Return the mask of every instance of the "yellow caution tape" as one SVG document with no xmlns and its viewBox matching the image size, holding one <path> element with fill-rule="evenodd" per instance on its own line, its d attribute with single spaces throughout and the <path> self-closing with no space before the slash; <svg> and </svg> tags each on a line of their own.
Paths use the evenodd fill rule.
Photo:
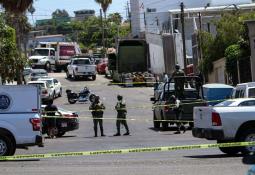
<svg viewBox="0 0 255 175">
<path fill-rule="evenodd" d="M 172 151 L 181 150 L 202 149 L 207 149 L 223 147 L 230 147 L 251 146 L 255 146 L 255 142 L 232 142 L 234 143 L 229 143 L 209 144 L 188 145 L 177 146 L 157 147 L 137 148 L 125 149 L 105 150 L 93 151 L 73 152 L 54 153 L 40 154 L 21 155 L 9 156 L 1 156 L 0 159 L 2 161 L 23 160 L 28 159 L 35 159 L 56 158 L 70 157 L 85 156 L 99 155 L 120 154 L 136 153 L 151 152 L 161 152 Z"/>
</svg>

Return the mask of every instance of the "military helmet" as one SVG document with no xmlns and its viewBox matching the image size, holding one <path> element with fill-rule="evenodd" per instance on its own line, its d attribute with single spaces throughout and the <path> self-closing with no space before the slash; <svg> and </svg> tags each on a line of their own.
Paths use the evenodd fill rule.
<svg viewBox="0 0 255 175">
<path fill-rule="evenodd" d="M 118 94 L 117 97 L 118 100 L 122 100 L 123 98 L 124 97 Z"/>
<path fill-rule="evenodd" d="M 180 69 L 180 65 L 178 64 L 176 64 L 175 67 L 175 69 L 179 70 Z"/>
<path fill-rule="evenodd" d="M 100 98 L 99 96 L 95 96 L 94 98 L 94 102 L 97 102 L 95 103 L 99 102 Z"/>
</svg>

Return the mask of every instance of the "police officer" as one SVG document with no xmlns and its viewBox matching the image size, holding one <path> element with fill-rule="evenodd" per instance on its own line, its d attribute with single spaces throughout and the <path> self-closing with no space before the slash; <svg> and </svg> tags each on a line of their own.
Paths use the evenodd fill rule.
<svg viewBox="0 0 255 175">
<path fill-rule="evenodd" d="M 49 118 L 45 118 L 44 122 L 45 126 L 46 128 L 47 126 L 47 133 L 50 138 L 54 138 L 56 135 L 57 134 L 56 119 L 54 116 L 55 116 L 57 111 L 58 111 L 58 108 L 54 105 L 53 104 L 53 99 L 49 99 L 47 102 L 47 104 L 45 108 L 44 109 L 44 110 L 46 114 Z"/>
<path fill-rule="evenodd" d="M 89 109 L 93 111 L 91 112 L 92 114 L 94 126 L 94 129 L 95 137 L 97 137 L 97 127 L 98 123 L 100 127 L 101 136 L 106 136 L 104 135 L 103 126 L 103 119 L 100 118 L 103 118 L 103 113 L 104 113 L 103 111 L 105 108 L 104 104 L 101 101 L 100 103 L 100 98 L 99 96 L 95 96 L 94 99 L 91 104 L 89 108 Z"/>
<path fill-rule="evenodd" d="M 177 99 L 173 94 L 170 98 L 170 105 L 174 105 L 173 106 L 172 108 L 175 113 L 176 118 L 177 122 L 176 121 L 177 127 L 177 132 L 176 130 L 175 134 L 180 134 L 180 130 L 183 129 L 183 133 L 187 132 L 186 131 L 186 129 L 182 122 L 179 121 L 182 119 L 182 110 L 183 110 L 182 108 L 181 101 Z"/>
<path fill-rule="evenodd" d="M 117 95 L 117 99 L 118 101 L 115 107 L 115 108 L 117 112 L 117 122 L 116 120 L 117 133 L 113 136 L 118 136 L 122 135 L 120 133 L 120 126 L 121 124 L 124 125 L 125 129 L 126 129 L 126 133 L 123 135 L 130 135 L 129 130 L 127 123 L 126 118 L 127 111 L 125 102 L 123 101 L 123 97 L 121 95 Z"/>
<path fill-rule="evenodd" d="M 175 70 L 172 75 L 173 80 L 174 78 L 175 86 L 175 94 L 178 99 L 180 99 L 184 97 L 184 92 L 185 76 L 184 78 L 185 74 L 182 70 L 181 70 L 179 65 L 177 63 L 175 66 Z"/>
</svg>

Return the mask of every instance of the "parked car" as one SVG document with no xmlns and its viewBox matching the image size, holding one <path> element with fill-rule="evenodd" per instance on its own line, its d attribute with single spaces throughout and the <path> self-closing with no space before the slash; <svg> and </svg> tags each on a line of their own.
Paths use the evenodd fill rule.
<svg viewBox="0 0 255 175">
<path fill-rule="evenodd" d="M 194 107 L 194 127 L 192 131 L 194 137 L 203 138 L 210 140 L 217 140 L 218 143 L 239 142 L 254 142 L 255 130 L 254 116 L 255 112 L 255 98 L 240 98 L 238 99 L 233 99 L 227 100 L 214 106 L 208 107 Z M 219 148 L 223 153 L 230 154 L 236 154 L 239 152 L 245 153 L 255 152 L 255 146 L 246 146 L 242 147 L 223 147 Z"/>
<path fill-rule="evenodd" d="M 103 55 L 100 53 L 94 53 L 92 56 L 92 58 L 94 59 L 96 66 L 100 61 L 102 58 L 103 60 Z"/>
<path fill-rule="evenodd" d="M 30 79 L 29 77 L 30 81 L 35 81 L 42 77 L 48 77 L 48 74 L 46 70 L 42 69 L 32 69 L 30 75 Z"/>
<path fill-rule="evenodd" d="M 53 97 L 53 93 L 52 88 L 47 81 L 32 81 L 28 82 L 28 85 L 32 85 L 40 88 L 41 92 L 41 99 L 43 103 L 48 101 L 49 99 L 53 99 L 54 95 Z"/>
<path fill-rule="evenodd" d="M 106 72 L 106 68 L 108 65 L 108 60 L 106 57 L 105 59 L 101 59 L 99 63 L 98 63 L 96 68 L 97 68 L 98 75 L 99 74 L 105 74 Z"/>
<path fill-rule="evenodd" d="M 250 83 L 246 83 L 238 84 L 233 92 L 233 93 L 232 97 L 235 98 L 251 98 L 255 97 L 255 82 L 248 82 Z"/>
<path fill-rule="evenodd" d="M 73 131 L 79 129 L 79 122 L 78 115 L 77 113 L 73 111 L 69 111 L 58 107 L 58 111 L 55 114 L 57 118 L 56 119 L 57 134 L 55 134 L 59 137 L 62 137 L 66 132 Z M 43 118 L 42 123 L 43 125 L 42 130 L 43 134 L 48 134 L 47 131 L 47 119 L 45 118 Z M 42 105 L 42 109 L 43 111 L 46 105 Z M 45 113 L 42 114 L 45 115 Z"/>
<path fill-rule="evenodd" d="M 66 71 L 67 77 L 67 78 L 71 78 L 76 79 L 80 77 L 85 77 L 83 78 L 92 77 L 92 80 L 96 80 L 96 65 L 92 62 L 90 58 L 85 58 L 87 57 L 82 58 L 78 57 L 80 58 L 73 58 L 70 63 L 67 67 L 67 73 Z"/>
<path fill-rule="evenodd" d="M 61 97 L 62 95 L 62 86 L 61 84 L 57 79 L 48 77 L 41 77 L 43 78 L 39 78 L 38 81 L 44 81 L 48 82 L 48 83 L 50 86 L 53 92 L 53 98 Z"/>
<path fill-rule="evenodd" d="M 234 87 L 229 85 L 223 84 L 206 84 L 204 85 L 203 86 L 203 90 L 204 98 L 207 102 L 208 100 L 208 105 L 212 105 L 213 106 L 221 102 L 226 100 L 227 99 L 231 98 L 234 88 Z"/>
</svg>

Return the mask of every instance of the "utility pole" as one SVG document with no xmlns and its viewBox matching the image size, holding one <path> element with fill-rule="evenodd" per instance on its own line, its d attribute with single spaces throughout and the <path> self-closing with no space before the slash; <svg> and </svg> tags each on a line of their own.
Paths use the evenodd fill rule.
<svg viewBox="0 0 255 175">
<path fill-rule="evenodd" d="M 129 6 L 129 2 L 127 0 L 127 9 L 128 17 L 130 25 L 130 32 L 132 30 L 131 21 L 131 16 Z"/>
<path fill-rule="evenodd" d="M 102 35 L 102 44 L 104 50 L 105 48 L 105 38 L 104 34 L 105 34 L 103 20 L 102 9 L 100 9 L 100 19 L 101 23 Z"/>
<path fill-rule="evenodd" d="M 186 48 L 185 33 L 185 26 L 184 11 L 184 4 L 183 1 L 180 5 L 181 9 L 181 18 L 182 32 L 183 48 L 183 53 L 184 69 L 185 74 L 186 72 L 187 63 L 186 54 Z"/>
</svg>

